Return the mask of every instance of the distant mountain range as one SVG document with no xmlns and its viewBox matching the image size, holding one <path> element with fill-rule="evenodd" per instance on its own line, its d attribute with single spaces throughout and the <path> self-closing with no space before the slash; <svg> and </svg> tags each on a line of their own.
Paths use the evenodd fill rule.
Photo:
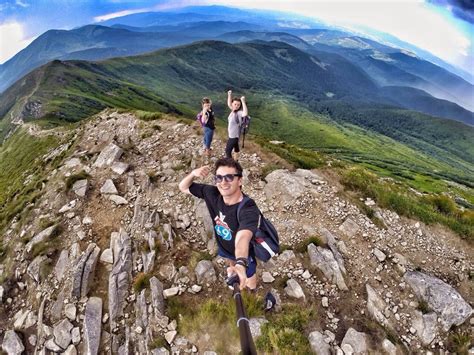
<svg viewBox="0 0 474 355">
<path fill-rule="evenodd" d="M 0 91 L 4 91 L 17 80 L 32 70 L 54 59 L 67 60 L 73 59 L 88 60 L 97 60 L 141 54 L 162 48 L 167 48 L 207 39 L 216 39 L 234 43 L 250 41 L 275 41 L 284 42 L 318 57 L 326 59 L 326 64 L 341 65 L 350 68 L 359 67 L 354 73 L 365 72 L 372 82 L 379 87 L 399 86 L 397 97 L 387 97 L 384 102 L 445 118 L 453 119 L 474 125 L 473 113 L 468 110 L 474 110 L 474 86 L 460 77 L 409 52 L 384 45 L 375 41 L 338 30 L 331 29 L 310 19 L 299 16 L 285 17 L 280 13 L 249 11 L 215 6 L 187 8 L 181 12 L 147 13 L 136 14 L 110 20 L 102 23 L 113 27 L 90 25 L 69 31 L 57 30 L 48 30 L 10 60 L 0 66 Z M 351 76 L 351 70 L 343 70 L 337 79 L 349 83 Z M 401 87 L 410 87 L 425 91 L 409 91 L 413 96 L 400 93 Z M 435 105 L 426 105 L 428 93 Z M 380 89 L 378 97 L 390 91 Z M 303 29 L 297 27 L 311 26 L 319 28 Z M 433 107 L 440 108 L 435 113 Z"/>
</svg>

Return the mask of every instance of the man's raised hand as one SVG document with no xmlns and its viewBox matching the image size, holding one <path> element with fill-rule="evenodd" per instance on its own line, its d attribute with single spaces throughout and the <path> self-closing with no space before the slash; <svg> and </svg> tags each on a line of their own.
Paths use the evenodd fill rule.
<svg viewBox="0 0 474 355">
<path fill-rule="evenodd" d="M 206 165 L 196 169 L 195 168 L 192 172 L 193 177 L 204 178 L 210 173 L 210 169 L 208 165 Z"/>
</svg>

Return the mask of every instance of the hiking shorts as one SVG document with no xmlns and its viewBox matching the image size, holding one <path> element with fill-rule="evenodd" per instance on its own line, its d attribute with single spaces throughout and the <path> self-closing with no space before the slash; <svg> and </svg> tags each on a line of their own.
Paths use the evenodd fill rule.
<svg viewBox="0 0 474 355">
<path fill-rule="evenodd" d="M 232 150 L 237 153 L 240 152 L 239 145 L 239 138 L 229 138 L 227 142 L 225 151 L 226 157 L 232 158 Z"/>
<path fill-rule="evenodd" d="M 248 267 L 246 271 L 247 277 L 249 278 L 255 275 L 257 263 L 255 257 L 250 256 L 249 254 L 248 261 Z M 218 248 L 218 255 L 224 258 L 234 261 L 236 260 L 235 256 L 232 255 L 220 248 Z"/>
</svg>

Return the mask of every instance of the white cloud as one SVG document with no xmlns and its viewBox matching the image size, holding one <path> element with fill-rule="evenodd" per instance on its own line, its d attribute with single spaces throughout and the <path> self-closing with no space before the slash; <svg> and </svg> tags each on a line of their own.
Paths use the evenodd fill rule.
<svg viewBox="0 0 474 355">
<path fill-rule="evenodd" d="M 361 25 L 392 34 L 400 39 L 424 49 L 449 62 L 459 66 L 465 66 L 466 55 L 472 45 L 471 39 L 446 18 L 432 9 L 421 0 L 327 0 L 296 0 L 292 1 L 258 0 L 216 0 L 203 1 L 209 4 L 219 4 L 240 7 L 269 9 L 295 13 L 319 19 L 334 25 L 355 29 Z"/>
<path fill-rule="evenodd" d="M 115 18 L 129 15 L 139 13 L 147 12 L 151 10 L 150 8 L 143 8 L 141 9 L 127 10 L 111 13 L 104 15 L 94 17 L 94 21 L 96 22 L 100 22 Z"/>
<path fill-rule="evenodd" d="M 17 0 L 15 1 L 16 5 L 23 7 L 24 8 L 25 8 L 29 6 L 29 4 L 25 2 L 22 2 L 21 0 Z"/>
<path fill-rule="evenodd" d="M 6 61 L 9 59 L 32 42 L 35 38 L 25 38 L 23 27 L 20 23 L 16 22 L 8 22 L 0 24 L 0 64 Z"/>
</svg>

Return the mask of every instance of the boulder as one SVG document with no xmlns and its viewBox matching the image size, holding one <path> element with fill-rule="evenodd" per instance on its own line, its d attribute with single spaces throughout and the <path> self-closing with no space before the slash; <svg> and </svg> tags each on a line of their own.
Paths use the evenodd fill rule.
<svg viewBox="0 0 474 355">
<path fill-rule="evenodd" d="M 284 290 L 288 296 L 295 298 L 300 299 L 300 298 L 305 299 L 305 295 L 302 288 L 301 287 L 296 280 L 292 279 L 287 280 L 287 285 Z"/>
<path fill-rule="evenodd" d="M 429 307 L 433 310 L 440 316 L 444 331 L 448 331 L 452 325 L 459 326 L 473 314 L 473 309 L 461 296 L 456 290 L 446 283 L 435 277 L 416 271 L 409 271 L 404 274 L 404 279 L 410 286 L 418 297 L 428 303 Z"/>
<path fill-rule="evenodd" d="M 315 354 L 322 355 L 331 355 L 331 348 L 329 344 L 325 342 L 324 337 L 324 335 L 317 331 L 312 331 L 309 335 L 308 339 L 312 350 Z"/>
<path fill-rule="evenodd" d="M 84 197 L 87 193 L 88 189 L 88 181 L 87 179 L 83 179 L 75 182 L 72 187 L 72 191 L 78 196 L 80 197 Z"/>
<path fill-rule="evenodd" d="M 351 348 L 353 353 L 358 354 L 364 354 L 368 353 L 368 347 L 367 336 L 364 332 L 359 332 L 352 328 L 349 328 L 346 333 L 344 339 L 342 340 L 341 347 L 345 353 L 345 346 L 347 345 Z"/>
<path fill-rule="evenodd" d="M 67 349 L 72 340 L 71 335 L 71 331 L 73 327 L 73 325 L 66 318 L 55 325 L 53 329 L 54 338 L 54 342 L 64 350 Z"/>
<path fill-rule="evenodd" d="M 345 235 L 349 237 L 353 237 L 359 230 L 360 228 L 357 224 L 356 222 L 349 218 L 347 218 L 344 222 L 339 228 Z"/>
<path fill-rule="evenodd" d="M 199 261 L 195 269 L 195 271 L 197 282 L 201 284 L 205 282 L 212 282 L 216 280 L 216 275 L 215 270 L 211 261 L 209 260 L 202 260 L 200 261 Z"/>
<path fill-rule="evenodd" d="M 100 189 L 101 194 L 118 194 L 118 190 L 116 189 L 115 185 L 111 179 L 107 179 L 104 184 Z"/>
<path fill-rule="evenodd" d="M 115 161 L 119 159 L 123 152 L 121 148 L 116 145 L 112 143 L 111 143 L 105 147 L 101 152 L 96 160 L 93 165 L 95 167 L 102 168 L 100 167 L 108 166 L 112 165 Z"/>
<path fill-rule="evenodd" d="M 348 287 L 346 285 L 338 263 L 336 260 L 332 251 L 321 247 L 317 247 L 313 244 L 309 244 L 307 249 L 311 264 L 321 270 L 325 276 L 327 278 L 333 283 L 337 285 L 340 290 L 348 290 Z"/>
<path fill-rule="evenodd" d="M 45 229 L 36 235 L 26 244 L 25 249 L 27 253 L 31 252 L 33 246 L 48 239 L 53 233 L 56 227 L 57 226 L 53 225 Z"/>
<path fill-rule="evenodd" d="M 83 297 L 87 296 L 90 287 L 100 251 L 100 248 L 94 243 L 90 243 L 85 252 L 81 256 L 77 262 L 75 267 L 73 271 L 73 275 L 71 296 L 79 299 Z"/>
</svg>

